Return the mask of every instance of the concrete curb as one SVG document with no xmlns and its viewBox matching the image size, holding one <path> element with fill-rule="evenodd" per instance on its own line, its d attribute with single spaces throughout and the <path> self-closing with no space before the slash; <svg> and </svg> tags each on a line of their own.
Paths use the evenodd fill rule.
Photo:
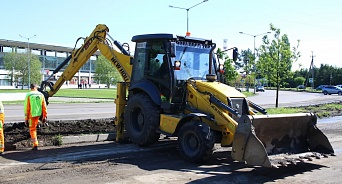
<svg viewBox="0 0 342 184">
<path fill-rule="evenodd" d="M 109 133 L 107 134 L 91 134 L 87 135 L 69 136 L 63 136 L 62 139 L 62 144 L 72 144 L 88 142 L 95 142 L 110 141 L 114 141 L 116 138 L 116 134 L 114 133 Z"/>
</svg>

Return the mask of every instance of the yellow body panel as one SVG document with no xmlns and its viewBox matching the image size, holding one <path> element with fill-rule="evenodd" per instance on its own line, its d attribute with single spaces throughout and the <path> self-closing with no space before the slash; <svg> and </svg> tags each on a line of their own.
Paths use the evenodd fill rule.
<svg viewBox="0 0 342 184">
<path fill-rule="evenodd" d="M 224 84 L 217 82 L 197 81 L 194 85 L 189 82 L 188 89 L 188 94 L 187 99 L 190 105 L 197 109 L 210 115 L 213 117 L 214 121 L 203 121 L 206 123 L 214 130 L 222 132 L 222 138 L 221 145 L 226 146 L 231 145 L 233 140 L 237 125 L 238 125 L 236 121 L 232 118 L 228 111 L 223 109 L 220 107 L 210 102 L 210 95 L 213 95 L 221 101 L 227 103 L 227 97 L 245 98 L 245 95 L 239 92 L 234 88 Z"/>
<path fill-rule="evenodd" d="M 117 98 L 115 99 L 116 109 L 115 123 L 116 127 L 116 141 L 120 141 L 124 139 L 124 118 L 123 120 L 124 109 L 127 103 L 126 98 L 126 94 L 127 88 L 126 83 L 122 82 L 118 82 L 120 83 L 117 83 Z"/>
<path fill-rule="evenodd" d="M 161 114 L 160 117 L 160 125 L 159 129 L 164 132 L 171 134 L 173 134 L 175 131 L 179 121 L 180 121 L 180 117 L 175 116 L 173 115 L 165 114 Z"/>
</svg>

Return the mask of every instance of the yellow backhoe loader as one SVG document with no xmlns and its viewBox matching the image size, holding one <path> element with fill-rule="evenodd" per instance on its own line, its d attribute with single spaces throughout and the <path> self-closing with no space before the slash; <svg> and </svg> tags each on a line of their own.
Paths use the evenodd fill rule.
<svg viewBox="0 0 342 184">
<path fill-rule="evenodd" d="M 126 135 L 135 144 L 141 146 L 148 146 L 159 140 L 161 134 L 177 137 L 178 147 L 181 155 L 190 162 L 197 162 L 205 160 L 213 153 L 214 144 L 219 143 L 225 147 L 232 146 L 232 158 L 250 165 L 269 167 L 275 167 L 304 161 L 313 157 L 326 157 L 335 153 L 327 138 L 316 126 L 317 118 L 315 114 L 308 113 L 302 114 L 268 115 L 266 110 L 248 100 L 246 96 L 232 87 L 220 82 L 222 66 L 216 58 L 214 52 L 216 44 L 210 40 L 170 34 L 150 34 L 133 36 L 132 41 L 136 43 L 134 57 L 130 56 L 128 44 L 122 45 L 107 34 L 109 30 L 106 25 L 99 24 L 85 41 L 80 48 L 75 48 L 69 57 L 55 69 L 50 77 L 65 68 L 61 76 L 55 83 L 48 82 L 49 78 L 42 82 L 40 89 L 47 99 L 55 94 L 66 81 L 70 80 L 94 53 L 98 50 L 107 58 L 120 73 L 124 82 L 117 83 L 116 112 L 115 123 L 117 127 L 117 141 L 121 141 Z M 233 60 L 237 59 L 237 49 L 233 47 Z"/>
</svg>

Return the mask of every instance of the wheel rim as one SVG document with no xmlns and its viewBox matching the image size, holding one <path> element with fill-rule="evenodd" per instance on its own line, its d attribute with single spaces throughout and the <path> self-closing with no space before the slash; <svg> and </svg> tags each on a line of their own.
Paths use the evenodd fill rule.
<svg viewBox="0 0 342 184">
<path fill-rule="evenodd" d="M 184 137 L 183 141 L 184 145 L 184 148 L 188 151 L 186 152 L 195 153 L 198 151 L 200 145 L 199 143 L 199 139 L 197 135 L 193 133 L 187 133 Z"/>
<path fill-rule="evenodd" d="M 133 129 L 137 132 L 141 132 L 143 128 L 145 123 L 144 122 L 144 118 L 142 110 L 140 108 L 136 108 L 132 110 L 131 117 L 131 122 Z"/>
</svg>

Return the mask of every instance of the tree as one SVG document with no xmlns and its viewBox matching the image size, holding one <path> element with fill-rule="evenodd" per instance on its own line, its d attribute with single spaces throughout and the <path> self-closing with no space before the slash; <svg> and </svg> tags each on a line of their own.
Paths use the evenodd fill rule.
<svg viewBox="0 0 342 184">
<path fill-rule="evenodd" d="M 233 65 L 234 61 L 231 59 L 229 57 L 226 52 L 221 51 L 221 50 L 222 49 L 218 48 L 216 53 L 219 59 L 224 61 L 224 78 L 226 82 L 227 83 L 229 84 L 234 83 L 235 80 L 238 76 L 238 74 Z"/>
<path fill-rule="evenodd" d="M 12 84 L 16 82 L 17 83 L 21 83 L 22 85 L 22 90 L 24 85 L 28 85 L 28 55 L 23 53 L 7 53 L 4 57 L 4 65 L 5 69 L 9 72 L 13 79 Z M 40 84 L 40 83 L 42 79 L 42 75 L 40 73 L 40 69 L 41 71 L 42 64 L 39 60 L 38 56 L 30 54 L 30 82 L 33 83 Z"/>
<path fill-rule="evenodd" d="M 95 70 L 94 79 L 99 82 L 97 83 L 102 83 L 107 85 L 107 88 L 111 87 L 109 86 L 115 84 L 120 81 L 123 81 L 120 74 L 119 73 L 116 68 L 112 65 L 110 61 L 109 61 L 102 55 L 98 57 L 95 66 Z"/>
<path fill-rule="evenodd" d="M 301 85 L 303 85 L 306 79 L 303 77 L 296 77 L 295 79 L 294 77 L 294 82 L 296 86 Z"/>
<path fill-rule="evenodd" d="M 297 46 L 292 48 L 292 51 L 288 36 L 286 34 L 282 35 L 279 28 L 277 28 L 272 24 L 270 24 L 270 30 L 274 32 L 274 37 L 271 41 L 266 34 L 263 38 L 263 43 L 259 50 L 259 61 L 257 64 L 257 70 L 261 73 L 265 74 L 268 81 L 272 84 L 276 85 L 277 89 L 276 94 L 276 107 L 278 107 L 278 101 L 279 89 L 281 85 L 287 85 L 287 79 L 292 78 L 292 74 L 291 69 L 292 69 L 292 65 L 300 56 L 300 52 L 298 52 L 299 40 L 297 40 Z"/>
<path fill-rule="evenodd" d="M 254 70 L 255 69 L 254 67 L 255 65 L 254 60 L 255 62 L 254 53 L 253 55 L 252 50 L 248 49 L 247 50 L 243 50 L 241 51 L 242 63 L 241 62 L 239 66 L 242 66 L 243 70 L 246 72 L 246 76 L 247 75 L 251 74 Z"/>
</svg>

